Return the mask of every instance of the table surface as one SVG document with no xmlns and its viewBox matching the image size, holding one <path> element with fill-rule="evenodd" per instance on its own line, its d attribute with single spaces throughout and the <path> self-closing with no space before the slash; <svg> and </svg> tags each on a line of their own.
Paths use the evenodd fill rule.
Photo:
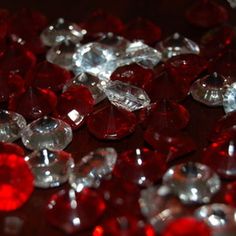
<svg viewBox="0 0 236 236">
<path fill-rule="evenodd" d="M 72 21 L 79 22 L 85 18 L 90 12 L 98 8 L 103 9 L 119 17 L 126 22 L 138 16 L 144 17 L 152 20 L 159 25 L 160 25 L 163 31 L 163 37 L 175 32 L 179 32 L 184 35 L 197 41 L 205 31 L 190 26 L 184 17 L 184 10 L 194 1 L 188 0 L 121 0 L 117 1 L 103 0 L 88 0 L 84 1 L 78 0 L 69 0 L 65 1 L 61 0 L 56 1 L 52 0 L 48 1 L 44 0 L 33 0 L 29 1 L 25 0 L 19 1 L 7 0 L 9 1 L 0 0 L 0 8 L 6 8 L 14 11 L 19 8 L 23 7 L 27 7 L 39 10 L 43 13 L 48 16 L 50 21 L 59 17 L 63 17 Z M 65 233 L 47 224 L 44 217 L 44 207 L 51 194 L 56 192 L 65 186 L 60 188 L 45 190 L 35 189 L 29 201 L 22 207 L 14 212 L 4 213 L 0 213 L 0 235 L 10 235 L 3 232 L 6 217 L 12 217 L 16 216 L 20 218 L 25 222 L 19 235 L 30 236 L 39 236 L 43 235 L 48 236 L 60 236 L 65 235 Z M 209 108 L 195 101 L 190 96 L 181 103 L 188 109 L 191 116 L 190 122 L 187 128 L 187 130 L 196 142 L 198 146 L 197 151 L 181 159 L 181 162 L 188 160 L 199 160 L 202 148 L 208 145 L 207 136 L 210 131 L 212 126 L 216 120 L 224 114 L 223 108 Z M 120 141 L 112 141 L 104 142 L 96 139 L 88 133 L 87 128 L 84 126 L 75 132 L 73 140 L 66 150 L 72 153 L 74 158 L 78 160 L 87 153 L 96 148 L 104 146 L 114 146 L 119 152 L 130 148 L 136 148 L 144 145 L 143 135 L 143 131 L 140 127 L 130 136 Z M 236 23 L 236 11 L 229 9 L 230 13 L 230 18 L 229 22 L 233 24 Z M 84 233 L 79 233 L 76 235 L 90 235 L 89 231 Z M 227 6 L 226 1 L 220 1 L 225 5 Z"/>
</svg>

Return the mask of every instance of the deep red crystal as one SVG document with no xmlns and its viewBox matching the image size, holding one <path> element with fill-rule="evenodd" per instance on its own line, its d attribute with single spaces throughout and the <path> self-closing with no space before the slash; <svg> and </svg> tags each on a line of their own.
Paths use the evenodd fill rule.
<svg viewBox="0 0 236 236">
<path fill-rule="evenodd" d="M 228 12 L 226 8 L 218 3 L 214 1 L 210 0 L 199 0 L 201 1 L 197 1 L 187 10 L 186 15 L 188 21 L 192 24 L 199 27 L 203 27 L 206 28 L 215 26 L 219 24 L 228 20 Z"/>
<path fill-rule="evenodd" d="M 15 154 L 0 153 L 0 211 L 9 211 L 14 210 L 20 207 L 27 201 L 31 194 L 33 190 L 33 176 L 27 164 L 24 160 L 22 156 L 19 156 Z"/>
<path fill-rule="evenodd" d="M 88 115 L 87 123 L 89 131 L 96 137 L 100 139 L 108 139 L 113 140 L 120 139 L 134 132 L 136 125 L 137 121 L 136 117 L 133 113 L 123 109 L 116 108 L 115 106 L 109 105 L 95 111 L 89 116 Z"/>
<path fill-rule="evenodd" d="M 56 95 L 50 90 L 46 89 L 42 89 L 29 87 L 25 92 L 17 96 L 13 97 L 10 99 L 8 109 L 12 111 L 16 112 L 22 115 L 27 119 L 33 120 L 48 114 L 52 113 L 56 107 L 57 99 Z"/>
<path fill-rule="evenodd" d="M 25 152 L 23 148 L 16 144 L 12 143 L 0 142 L 0 153 L 5 154 L 15 154 L 23 157 L 24 155 L 25 157 Z"/>
<path fill-rule="evenodd" d="M 135 40 L 142 40 L 147 44 L 151 45 L 157 42 L 161 37 L 161 31 L 160 27 L 159 27 L 151 21 L 143 18 L 138 18 L 134 20 L 133 20 L 127 24 L 121 34 L 126 38 L 132 41 Z"/>
<path fill-rule="evenodd" d="M 74 233 L 81 230 L 86 229 L 95 225 L 98 220 L 102 215 L 106 207 L 105 203 L 101 197 L 94 191 L 89 189 L 83 189 L 81 192 L 77 193 L 72 189 L 67 190 L 62 190 L 52 196 L 47 205 L 46 212 L 46 218 L 49 223 L 63 230 L 67 233 Z"/>
<path fill-rule="evenodd" d="M 226 187 L 226 190 L 224 192 L 224 201 L 228 204 L 234 207 L 236 207 L 236 182 L 231 182 L 233 183 L 229 183 Z"/>
<path fill-rule="evenodd" d="M 210 228 L 202 221 L 199 221 L 198 219 L 190 217 L 183 217 L 185 218 L 180 218 L 175 220 L 170 223 L 164 231 L 163 236 L 212 236 Z"/>
<path fill-rule="evenodd" d="M 119 156 L 113 172 L 114 175 L 120 178 L 124 179 L 124 181 L 130 181 L 136 184 L 143 186 L 147 186 L 155 183 L 160 180 L 167 169 L 165 158 L 162 153 L 152 151 L 145 148 L 138 148 L 134 150 L 129 150 L 122 153 Z"/>
</svg>

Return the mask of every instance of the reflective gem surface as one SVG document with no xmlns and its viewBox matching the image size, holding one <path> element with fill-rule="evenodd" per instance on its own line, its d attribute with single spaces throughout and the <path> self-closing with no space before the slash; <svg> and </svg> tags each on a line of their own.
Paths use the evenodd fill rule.
<svg viewBox="0 0 236 236">
<path fill-rule="evenodd" d="M 223 103 L 224 111 L 227 113 L 231 112 L 235 110 L 236 110 L 236 83 L 231 84 L 228 88 L 227 88 L 223 98 Z"/>
<path fill-rule="evenodd" d="M 213 195 L 214 194 L 219 191 L 221 184 L 218 175 L 214 172 L 207 166 L 197 163 L 188 162 L 183 164 L 176 165 L 169 169 L 163 177 L 163 184 L 169 186 L 175 194 L 179 197 L 181 201 L 188 204 L 193 203 L 208 203 Z"/>
<path fill-rule="evenodd" d="M 72 140 L 72 131 L 69 125 L 61 120 L 49 117 L 44 117 L 38 119 L 34 121 L 28 125 L 22 130 L 21 135 L 22 141 L 26 148 L 33 150 L 39 150 L 45 148 L 51 149 L 54 150 L 60 150 L 65 148 Z"/>
<path fill-rule="evenodd" d="M 35 151 L 25 157 L 25 160 L 29 165 L 34 176 L 34 185 L 37 187 L 42 188 L 57 187 L 66 182 L 70 173 L 74 167 L 74 163 L 73 159 L 69 153 L 62 151 L 52 151 L 48 149 L 45 148 L 38 151 Z"/>
</svg>

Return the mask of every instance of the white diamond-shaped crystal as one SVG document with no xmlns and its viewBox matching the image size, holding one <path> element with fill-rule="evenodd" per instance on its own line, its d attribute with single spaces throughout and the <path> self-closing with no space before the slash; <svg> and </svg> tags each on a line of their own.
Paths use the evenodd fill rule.
<svg viewBox="0 0 236 236">
<path fill-rule="evenodd" d="M 98 187 L 100 184 L 101 179 L 105 177 L 111 173 L 113 169 L 116 162 L 117 156 L 117 152 L 112 148 L 100 148 L 96 150 L 83 157 L 79 163 L 77 163 L 73 171 L 70 175 L 69 180 L 70 185 L 78 192 L 82 190 L 85 187 Z"/>
<path fill-rule="evenodd" d="M 150 105 L 150 100 L 148 96 L 144 90 L 135 86 L 116 80 L 117 81 L 110 81 L 110 82 L 104 89 L 104 91 L 107 96 L 107 97 L 112 104 L 118 107 L 125 109 L 129 111 L 134 111 L 146 107 Z"/>
<path fill-rule="evenodd" d="M 197 43 L 187 38 L 186 38 L 178 33 L 174 33 L 174 34 L 170 36 L 164 40 L 158 43 L 155 48 L 162 54 L 162 60 L 164 61 L 174 56 L 182 54 L 198 54 L 200 53 L 200 49 Z"/>
<path fill-rule="evenodd" d="M 223 98 L 223 105 L 225 113 L 228 113 L 236 110 L 236 82 L 234 83 L 233 83 L 227 88 Z"/>
</svg>

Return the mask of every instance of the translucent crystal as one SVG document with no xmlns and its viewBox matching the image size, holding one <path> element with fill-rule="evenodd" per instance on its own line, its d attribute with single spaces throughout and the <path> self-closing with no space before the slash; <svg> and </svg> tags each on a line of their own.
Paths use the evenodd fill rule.
<svg viewBox="0 0 236 236">
<path fill-rule="evenodd" d="M 211 170 L 208 166 L 198 163 L 194 163 L 190 162 L 188 163 L 181 164 L 171 167 L 166 173 L 163 177 L 163 184 L 169 186 L 175 194 L 179 197 L 181 201 L 187 204 L 192 203 L 208 203 L 213 195 L 214 194 L 219 191 L 221 185 L 220 180 L 217 174 Z"/>
<path fill-rule="evenodd" d="M 236 231 L 236 212 L 235 208 L 228 206 L 224 204 L 213 204 L 209 205 L 206 205 L 201 207 L 195 211 L 195 216 L 200 219 L 204 221 L 210 226 L 212 230 L 213 236 L 234 236 Z"/>
<path fill-rule="evenodd" d="M 113 169 L 116 162 L 117 156 L 115 149 L 111 148 L 100 148 L 90 153 L 81 159 L 81 160 L 75 167 L 69 178 L 69 182 L 72 187 L 78 192 L 79 192 L 85 187 L 98 187 L 100 184 L 101 179 L 111 173 Z"/>
<path fill-rule="evenodd" d="M 155 48 L 162 54 L 162 60 L 164 60 L 164 61 L 174 56 L 182 54 L 198 54 L 200 53 L 200 49 L 198 45 L 196 43 L 189 39 L 184 37 L 178 33 L 174 33 L 174 34 L 170 36 L 164 40 L 158 43 Z"/>
<path fill-rule="evenodd" d="M 215 74 L 205 76 L 205 77 L 199 79 L 192 84 L 190 91 L 194 99 L 209 106 L 222 106 L 223 102 L 223 98 L 226 88 L 227 80 L 223 77 L 217 74 L 217 73 L 213 73 Z"/>
<path fill-rule="evenodd" d="M 49 50 L 46 55 L 46 57 L 47 61 L 60 66 L 64 68 L 69 70 L 73 68 L 74 64 L 74 61 L 73 57 L 74 53 L 75 53 L 80 45 L 77 43 L 75 43 L 69 39 L 65 39 L 65 40 L 60 43 L 61 44 L 56 45 Z"/>
<path fill-rule="evenodd" d="M 12 142 L 19 138 L 20 136 L 20 132 L 26 125 L 26 120 L 21 115 L 17 113 L 4 110 L 0 110 L 0 141 L 3 142 Z"/>
<path fill-rule="evenodd" d="M 105 93 L 101 90 L 102 84 L 101 86 L 102 81 L 98 80 L 100 79 L 90 74 L 85 72 L 85 73 L 78 74 L 77 76 L 76 76 L 70 81 L 65 85 L 63 90 L 65 91 L 70 87 L 73 85 L 83 85 L 87 87 L 90 91 L 93 97 L 95 104 L 99 103 L 101 101 L 106 97 Z"/>
<path fill-rule="evenodd" d="M 34 183 L 36 187 L 44 188 L 55 187 L 56 187 L 64 183 L 68 180 L 69 172 L 70 174 L 74 166 L 74 162 L 73 159 L 69 153 L 62 151 L 52 151 L 48 149 L 44 149 L 37 151 L 35 151 L 27 156 L 26 155 L 25 159 L 29 165 L 33 173 L 35 178 Z"/>
<path fill-rule="evenodd" d="M 158 186 L 153 186 L 148 188 L 141 191 L 139 202 L 141 210 L 142 213 L 153 226 L 157 232 L 161 232 L 169 222 L 176 218 L 180 217 L 186 214 L 185 210 L 179 199 L 172 194 L 170 188 L 166 186 L 156 187 Z"/>
<path fill-rule="evenodd" d="M 43 43 L 47 46 L 54 46 L 63 41 L 66 39 L 69 39 L 74 42 L 77 43 L 82 39 L 83 35 L 85 32 L 77 25 L 73 23 L 68 22 L 62 18 L 57 19 L 52 25 L 48 26 L 46 29 L 45 28 L 41 34 L 41 39 Z"/>
<path fill-rule="evenodd" d="M 53 118 L 49 117 L 44 117 L 36 120 L 31 123 L 24 128 L 21 133 L 22 141 L 26 148 L 33 150 L 39 150 L 45 148 L 47 148 L 53 150 L 61 150 L 65 148 L 72 140 L 72 131 L 70 126 L 66 123 L 58 119 Z"/>
<path fill-rule="evenodd" d="M 227 113 L 231 112 L 235 110 L 236 110 L 236 83 L 234 83 L 230 85 L 226 90 L 225 95 L 224 93 L 223 103 L 224 111 Z"/>
<path fill-rule="evenodd" d="M 125 109 L 129 111 L 134 111 L 146 107 L 150 105 L 150 100 L 148 96 L 144 90 L 135 86 L 116 80 L 117 81 L 112 81 L 108 84 L 104 90 L 105 93 L 112 104 L 118 107 Z"/>
</svg>

